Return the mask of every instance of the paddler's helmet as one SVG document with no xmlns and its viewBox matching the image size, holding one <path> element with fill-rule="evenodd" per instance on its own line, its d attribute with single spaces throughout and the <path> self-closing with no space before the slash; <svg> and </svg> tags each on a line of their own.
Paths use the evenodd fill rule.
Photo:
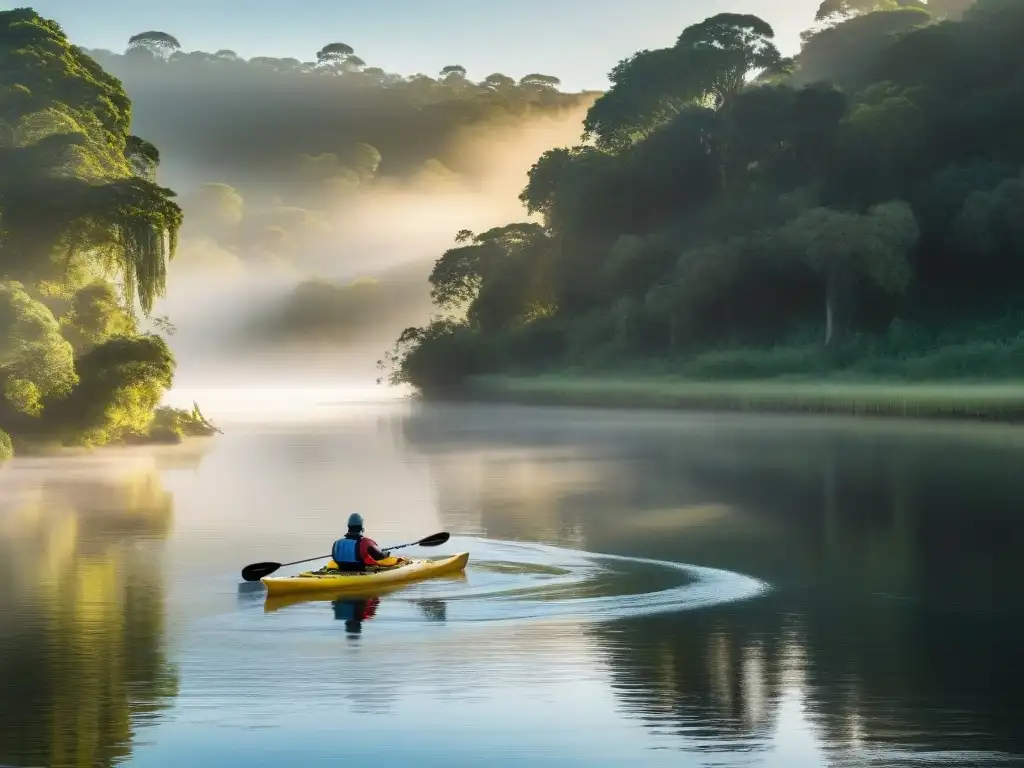
<svg viewBox="0 0 1024 768">
<path fill-rule="evenodd" d="M 364 527 L 364 522 L 362 516 L 358 513 L 352 513 L 348 519 L 348 526 L 349 530 L 355 530 L 362 531 Z"/>
</svg>

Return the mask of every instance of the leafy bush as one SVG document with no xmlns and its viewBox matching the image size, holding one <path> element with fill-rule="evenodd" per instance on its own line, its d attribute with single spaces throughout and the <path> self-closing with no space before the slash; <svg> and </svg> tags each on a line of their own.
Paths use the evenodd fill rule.
<svg viewBox="0 0 1024 768">
<path fill-rule="evenodd" d="M 79 383 L 66 398 L 46 405 L 55 430 L 70 442 L 91 445 L 101 445 L 135 436 L 147 434 L 155 409 L 172 382 L 175 362 L 166 342 L 157 335 L 143 335 L 134 337 L 115 337 L 100 344 L 78 360 Z"/>
<path fill-rule="evenodd" d="M 466 377 L 484 373 L 487 369 L 487 357 L 485 344 L 478 333 L 465 324 L 446 318 L 437 318 L 424 328 L 408 328 L 400 337 L 393 351 L 387 353 L 377 365 L 383 370 L 392 368 L 386 379 L 392 384 L 409 384 L 425 392 L 440 393 L 456 389 Z"/>
<path fill-rule="evenodd" d="M 186 437 L 206 437 L 219 434 L 220 430 L 206 419 L 201 412 L 198 404 L 193 403 L 193 410 L 166 407 L 161 407 L 156 409 L 144 440 L 145 442 L 166 443 L 174 444 L 179 443 Z"/>
<path fill-rule="evenodd" d="M 0 428 L 0 463 L 8 460 L 12 458 L 14 454 L 13 444 L 9 435 Z"/>
</svg>

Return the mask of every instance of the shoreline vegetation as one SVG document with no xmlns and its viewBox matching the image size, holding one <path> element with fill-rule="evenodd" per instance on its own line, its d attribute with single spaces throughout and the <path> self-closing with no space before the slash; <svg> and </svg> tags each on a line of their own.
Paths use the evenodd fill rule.
<svg viewBox="0 0 1024 768">
<path fill-rule="evenodd" d="M 160 152 L 153 144 L 131 133 L 132 105 L 120 82 L 69 41 L 60 26 L 26 7 L 0 13 L 0 463 L 21 452 L 46 452 L 64 447 L 179 442 L 189 436 L 210 436 L 219 432 L 196 407 L 191 410 L 158 407 L 173 381 L 176 362 L 162 334 L 143 330 L 143 319 L 170 335 L 167 318 L 151 318 L 154 302 L 165 293 L 168 262 L 174 257 L 184 216 L 173 191 L 156 183 Z"/>
<path fill-rule="evenodd" d="M 817 379 L 773 379 L 740 381 L 695 381 L 661 376 L 570 374 L 542 374 L 525 376 L 503 375 L 472 377 L 464 381 L 458 390 L 430 398 L 545 406 L 564 406 L 644 410 L 655 409 L 707 412 L 815 414 L 921 419 L 986 421 L 1013 424 L 1024 423 L 1024 381 L 1003 383 L 866 381 Z"/>
<path fill-rule="evenodd" d="M 793 59 L 781 56 L 772 26 L 758 16 L 721 13 L 682 30 L 674 44 L 625 58 L 610 71 L 611 88 L 594 102 L 583 121 L 581 143 L 542 153 L 523 181 L 524 220 L 482 232 L 460 231 L 428 278 L 436 313 L 426 325 L 406 329 L 379 363 L 387 383 L 410 385 L 427 397 L 458 397 L 539 403 L 866 414 L 1019 421 L 1024 410 L 1024 232 L 1019 212 L 1024 190 L 1021 96 L 1024 91 L 1024 4 L 1016 0 L 823 0 Z"/>
</svg>

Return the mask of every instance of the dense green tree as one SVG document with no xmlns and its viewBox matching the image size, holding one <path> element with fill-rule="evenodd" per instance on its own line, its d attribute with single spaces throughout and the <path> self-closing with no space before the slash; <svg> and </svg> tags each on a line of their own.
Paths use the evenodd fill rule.
<svg viewBox="0 0 1024 768">
<path fill-rule="evenodd" d="M 823 21 L 840 17 L 844 17 L 900 8 L 915 8 L 924 9 L 927 5 L 919 0 L 824 0 L 819 7 L 815 16 L 815 21 Z"/>
<path fill-rule="evenodd" d="M 354 54 L 354 50 L 350 45 L 339 42 L 327 44 L 317 52 L 317 61 L 323 64 L 328 64 L 341 63 Z"/>
<path fill-rule="evenodd" d="M 128 40 L 128 50 L 144 50 L 155 56 L 167 57 L 181 50 L 181 44 L 173 35 L 160 31 L 151 30 L 133 35 Z"/>
<path fill-rule="evenodd" d="M 934 353 L 948 375 L 1019 375 L 1022 304 L 1024 229 L 1016 212 L 1024 205 L 1024 148 L 1018 139 L 1024 129 L 1024 4 L 1010 0 L 919 3 L 828 0 L 792 63 L 779 58 L 769 26 L 755 17 L 721 14 L 684 30 L 673 48 L 638 52 L 610 72 L 611 88 L 597 99 L 584 120 L 584 145 L 548 149 L 531 168 L 519 198 L 528 212 L 542 217 L 542 229 L 527 232 L 514 225 L 479 236 L 468 233 L 438 260 L 431 278 L 434 302 L 447 314 L 422 329 L 408 329 L 390 358 L 394 380 L 429 388 L 458 386 L 459 378 L 481 372 L 668 358 L 693 375 L 820 372 L 840 367 L 918 377 L 941 366 L 910 358 Z M 965 332 L 952 329 L 970 323 L 999 335 L 983 356 L 963 347 Z M 798 351 L 788 356 L 763 349 L 788 344 Z M 945 338 L 959 339 L 956 349 L 935 352 Z"/>
<path fill-rule="evenodd" d="M 774 32 L 770 25 L 755 16 L 720 14 L 684 30 L 673 48 L 640 52 L 618 64 L 610 73 L 611 89 L 597 100 L 584 121 L 584 138 L 595 137 L 598 147 L 617 151 L 643 138 L 690 106 L 720 107 L 741 91 L 751 77 L 780 65 L 782 58 L 772 40 Z"/>
<path fill-rule="evenodd" d="M 493 73 L 485 78 L 481 84 L 486 87 L 499 91 L 511 89 L 516 86 L 516 81 L 512 78 L 501 73 Z"/>
<path fill-rule="evenodd" d="M 1024 220 L 1020 215 L 1024 201 L 1024 176 L 1003 181 L 991 191 L 975 190 L 967 198 L 953 225 L 953 232 L 958 252 L 970 255 L 972 263 L 986 262 L 990 265 L 1009 254 L 1020 254 L 1024 248 Z"/>
<path fill-rule="evenodd" d="M 702 64 L 703 87 L 714 97 L 715 106 L 720 106 L 743 89 L 751 75 L 776 67 L 782 58 L 773 41 L 775 31 L 768 23 L 753 15 L 719 14 L 684 30 L 675 46 L 683 52 L 693 52 L 682 61 Z"/>
<path fill-rule="evenodd" d="M 8 91 L 31 93 L 31 97 L 11 105 L 5 120 L 10 130 L 6 142 L 0 144 L 0 203 L 5 225 L 0 276 L 29 282 L 62 280 L 72 271 L 113 270 L 146 312 L 165 287 L 167 259 L 173 256 L 182 215 L 170 192 L 149 180 L 159 156 L 153 146 L 129 134 L 130 104 L 119 83 L 79 49 L 69 44 L 58 26 L 22 9 L 0 14 L 0 38 L 9 42 L 0 52 Z"/>
<path fill-rule="evenodd" d="M 62 337 L 57 320 L 46 306 L 28 295 L 21 284 L 13 282 L 0 283 L 0 391 L 8 406 L 21 413 L 33 416 L 41 415 L 43 397 L 67 395 L 78 381 L 75 371 L 73 349 L 70 343 Z"/>
<path fill-rule="evenodd" d="M 542 88 L 556 89 L 560 86 L 561 82 L 560 78 L 549 75 L 535 73 L 529 74 L 521 78 L 519 82 L 519 86 Z"/>
<path fill-rule="evenodd" d="M 122 304 L 114 286 L 105 281 L 97 281 L 78 290 L 71 299 L 66 313 L 59 318 L 61 335 L 71 344 L 76 355 L 81 355 L 111 337 L 134 335 L 138 329 L 137 319 Z"/>
<path fill-rule="evenodd" d="M 906 290 L 912 278 L 909 256 L 919 237 L 918 225 L 909 206 L 902 201 L 875 206 L 865 215 L 822 208 L 807 211 L 785 227 L 781 234 L 787 250 L 802 259 L 821 279 L 824 285 L 825 345 L 832 343 L 837 309 L 847 302 L 859 283 L 866 282 L 888 293 L 897 294 Z"/>
<path fill-rule="evenodd" d="M 80 381 L 67 397 L 45 404 L 55 424 L 54 428 L 65 440 L 89 445 L 102 445 L 132 437 L 145 435 L 165 391 L 172 385 L 175 362 L 165 340 L 155 335 L 113 337 L 93 348 L 79 359 L 76 364 Z"/>
<path fill-rule="evenodd" d="M 174 255 L 183 215 L 172 191 L 155 183 L 160 154 L 155 145 L 130 132 L 131 104 L 120 83 L 80 48 L 71 44 L 58 25 L 27 9 L 0 12 L 0 428 L 16 437 L 57 437 L 68 442 L 103 443 L 133 435 L 144 436 L 156 405 L 171 381 L 173 358 L 161 339 L 137 336 L 136 306 L 148 314 L 165 288 L 167 263 Z M 132 56 L 167 62 L 179 43 L 165 33 L 149 32 L 134 36 L 128 45 Z"/>
<path fill-rule="evenodd" d="M 446 65 L 440 72 L 440 79 L 445 80 L 443 79 L 453 78 L 457 80 L 465 80 L 467 75 L 467 70 L 462 65 Z"/>
<path fill-rule="evenodd" d="M 875 82 L 880 71 L 878 62 L 901 35 L 929 24 L 931 18 L 926 10 L 913 6 L 909 7 L 863 14 L 806 36 L 802 49 L 797 59 L 792 81 L 797 85 L 824 81 L 855 90 Z"/>
</svg>

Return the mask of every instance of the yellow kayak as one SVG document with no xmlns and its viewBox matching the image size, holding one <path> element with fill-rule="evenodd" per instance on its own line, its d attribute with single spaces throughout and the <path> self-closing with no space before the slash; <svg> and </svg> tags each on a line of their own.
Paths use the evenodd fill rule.
<svg viewBox="0 0 1024 768">
<path fill-rule="evenodd" d="M 295 576 L 285 577 L 268 576 L 261 579 L 268 592 L 268 596 L 273 596 L 309 592 L 338 592 L 371 590 L 380 586 L 401 584 L 460 572 L 464 570 L 468 562 L 469 553 L 459 553 L 448 557 L 433 560 L 421 559 L 411 559 L 398 566 L 352 573 L 345 573 L 318 571 L 303 572 Z"/>
<path fill-rule="evenodd" d="M 340 600 L 358 601 L 374 597 L 382 597 L 401 590 L 409 585 L 400 583 L 376 585 L 372 584 L 368 587 L 348 589 L 342 588 L 341 592 L 321 591 L 305 591 L 301 592 L 267 595 L 264 601 L 264 613 L 272 613 L 296 605 L 314 602 L 332 602 Z M 437 576 L 447 582 L 464 583 L 468 580 L 464 571 Z"/>
</svg>

